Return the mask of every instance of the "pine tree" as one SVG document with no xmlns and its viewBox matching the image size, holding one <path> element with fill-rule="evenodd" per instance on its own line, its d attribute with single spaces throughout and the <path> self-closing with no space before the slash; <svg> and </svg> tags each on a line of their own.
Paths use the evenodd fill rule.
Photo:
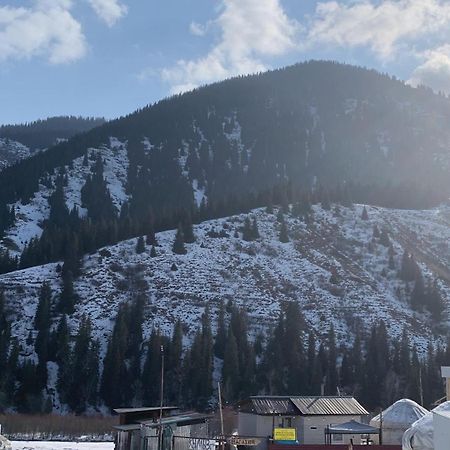
<svg viewBox="0 0 450 450">
<path fill-rule="evenodd" d="M 248 241 L 248 242 L 253 240 L 253 232 L 251 224 L 250 219 L 249 217 L 246 217 L 244 222 L 243 233 L 243 237 L 242 235 L 243 240 Z"/>
<path fill-rule="evenodd" d="M 383 228 L 380 235 L 380 244 L 386 247 L 390 247 L 391 244 L 388 232 L 386 228 Z"/>
<path fill-rule="evenodd" d="M 157 257 L 157 253 L 154 245 L 152 245 L 150 253 L 150 255 L 153 259 L 153 257 Z"/>
<path fill-rule="evenodd" d="M 361 218 L 362 220 L 367 221 L 369 218 L 368 213 L 366 207 L 367 206 L 364 206 L 362 212 Z"/>
<path fill-rule="evenodd" d="M 215 356 L 223 360 L 227 338 L 226 334 L 225 313 L 225 306 L 223 301 L 221 301 L 219 308 L 217 323 L 217 331 L 215 339 L 214 350 Z"/>
<path fill-rule="evenodd" d="M 238 394 L 239 378 L 239 369 L 238 352 L 237 343 L 231 325 L 228 332 L 224 355 L 224 361 L 222 373 L 222 376 L 224 388 L 224 395 L 229 402 L 236 400 Z"/>
<path fill-rule="evenodd" d="M 183 238 L 185 243 L 194 243 L 196 239 L 194 234 L 192 221 L 191 216 L 190 214 L 186 214 L 182 223 Z"/>
<path fill-rule="evenodd" d="M 181 225 L 178 228 L 172 248 L 173 253 L 181 255 L 183 255 L 187 253 L 187 251 L 184 245 L 184 236 Z"/>
<path fill-rule="evenodd" d="M 279 241 L 283 243 L 285 243 L 289 242 L 289 238 L 287 225 L 284 219 L 283 219 L 280 226 Z"/>
<path fill-rule="evenodd" d="M 137 254 L 141 254 L 145 252 L 145 244 L 144 237 L 142 236 L 140 236 L 137 241 L 136 248 L 136 252 Z"/>
<path fill-rule="evenodd" d="M 49 329 L 50 325 L 51 304 L 52 296 L 50 285 L 46 280 L 42 285 L 39 294 L 39 299 L 34 321 L 34 325 L 36 330 L 42 330 Z"/>
<path fill-rule="evenodd" d="M 69 314 L 69 315 L 73 313 L 75 309 L 75 305 L 78 299 L 78 297 L 74 290 L 73 281 L 73 277 L 71 272 L 67 272 L 63 277 L 63 287 L 59 298 L 58 309 L 61 312 L 65 314 Z"/>
<path fill-rule="evenodd" d="M 425 303 L 425 288 L 422 274 L 417 272 L 415 283 L 413 290 L 411 294 L 411 307 L 416 310 L 422 310 Z"/>
<path fill-rule="evenodd" d="M 260 236 L 257 223 L 256 217 L 253 217 L 252 223 L 251 232 L 253 239 L 257 239 L 261 237 Z"/>
</svg>

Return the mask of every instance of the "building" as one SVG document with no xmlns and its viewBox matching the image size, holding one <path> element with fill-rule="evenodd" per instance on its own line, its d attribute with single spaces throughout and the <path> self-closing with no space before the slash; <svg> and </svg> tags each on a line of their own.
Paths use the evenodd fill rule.
<svg viewBox="0 0 450 450">
<path fill-rule="evenodd" d="M 239 404 L 238 431 L 239 436 L 259 437 L 261 442 L 258 446 L 258 450 L 264 450 L 273 439 L 275 430 L 281 428 L 295 430 L 297 444 L 325 444 L 327 427 L 346 423 L 351 421 L 360 422 L 368 419 L 368 413 L 355 398 L 346 396 L 331 396 L 327 397 L 307 396 L 294 397 L 290 396 L 253 396 Z M 332 443 L 346 444 L 350 442 L 351 436 L 342 434 L 333 434 Z M 361 436 L 356 434 L 353 438 L 353 443 L 357 444 L 361 442 Z"/>
<path fill-rule="evenodd" d="M 450 411 L 437 411 L 433 413 L 433 418 L 434 440 L 434 450 L 448 450 L 450 443 Z"/>
<path fill-rule="evenodd" d="M 116 432 L 115 445 L 115 450 L 158 450 L 158 448 L 162 450 L 214 450 L 214 442 L 207 439 L 208 433 L 208 420 L 210 416 L 194 412 L 177 412 L 178 407 L 162 407 L 162 418 L 160 423 L 160 415 L 161 409 L 157 407 L 149 407 L 147 408 L 122 408 L 113 410 L 119 415 L 119 425 L 114 427 Z M 162 428 L 162 440 L 159 447 L 159 432 Z"/>
<path fill-rule="evenodd" d="M 404 432 L 415 422 L 427 414 L 428 410 L 424 408 L 412 400 L 408 399 L 399 400 L 376 416 L 370 421 L 370 425 L 382 430 L 382 440 L 383 444 L 392 445 L 401 445 Z"/>
</svg>

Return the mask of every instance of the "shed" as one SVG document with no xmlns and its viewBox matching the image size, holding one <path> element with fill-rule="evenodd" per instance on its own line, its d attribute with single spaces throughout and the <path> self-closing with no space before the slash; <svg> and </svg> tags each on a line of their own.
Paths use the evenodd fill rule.
<svg viewBox="0 0 450 450">
<path fill-rule="evenodd" d="M 250 436 L 260 438 L 261 442 L 258 447 L 259 450 L 264 450 L 273 436 L 274 428 L 294 428 L 296 432 L 296 437 L 299 444 L 325 444 L 325 431 L 328 426 L 341 424 L 352 420 L 361 421 L 369 415 L 365 409 L 355 398 L 348 396 L 253 396 L 239 404 L 238 431 L 239 436 Z M 342 437 L 336 435 L 337 440 Z"/>
<path fill-rule="evenodd" d="M 153 408 L 147 408 L 150 414 L 141 416 L 145 411 L 136 412 L 133 424 L 129 419 L 113 428 L 117 431 L 116 437 L 115 450 L 158 450 L 158 439 L 160 426 L 162 430 L 162 450 L 173 450 L 174 444 L 176 444 L 176 450 L 187 450 L 192 447 L 193 440 L 201 438 L 204 439 L 208 434 L 207 422 L 211 416 L 190 411 L 174 415 L 167 413 L 178 408 L 170 407 L 166 410 L 166 414 L 159 422 L 159 415 L 156 417 L 153 413 Z M 130 414 L 129 409 L 121 414 Z M 208 446 L 203 445 L 205 450 Z"/>
<path fill-rule="evenodd" d="M 382 438 L 383 444 L 394 445 L 401 445 L 404 432 L 415 422 L 428 413 L 429 411 L 414 401 L 409 399 L 400 399 L 381 413 L 374 417 L 370 422 L 371 426 L 379 428 L 382 426 Z"/>
</svg>

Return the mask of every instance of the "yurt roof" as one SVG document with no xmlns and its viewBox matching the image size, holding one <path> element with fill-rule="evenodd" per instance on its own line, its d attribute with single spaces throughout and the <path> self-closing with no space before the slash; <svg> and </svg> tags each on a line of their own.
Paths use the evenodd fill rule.
<svg viewBox="0 0 450 450">
<path fill-rule="evenodd" d="M 374 417 L 369 423 L 373 426 L 380 426 L 381 415 L 382 416 L 383 428 L 406 428 L 408 427 L 428 413 L 429 411 L 414 401 L 409 399 L 401 399 L 396 402 L 385 410 L 380 414 Z"/>
</svg>

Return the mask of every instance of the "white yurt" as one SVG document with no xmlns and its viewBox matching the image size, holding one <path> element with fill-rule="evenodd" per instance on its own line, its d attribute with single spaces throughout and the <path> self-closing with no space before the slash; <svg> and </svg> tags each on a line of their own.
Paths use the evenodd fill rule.
<svg viewBox="0 0 450 450">
<path fill-rule="evenodd" d="M 11 450 L 12 448 L 11 443 L 4 437 L 0 435 L 0 450 Z"/>
<path fill-rule="evenodd" d="M 434 450 L 433 416 L 433 412 L 444 411 L 450 412 L 450 401 L 447 401 L 438 406 L 430 412 L 414 423 L 412 425 L 403 435 L 402 448 L 404 450 Z"/>
<path fill-rule="evenodd" d="M 370 425 L 374 427 L 380 428 L 382 423 L 382 434 L 383 444 L 388 445 L 401 445 L 404 432 L 415 422 L 420 419 L 428 413 L 428 410 L 424 408 L 414 401 L 409 399 L 401 399 L 396 402 L 385 410 L 380 414 L 376 416 L 370 421 Z"/>
</svg>

